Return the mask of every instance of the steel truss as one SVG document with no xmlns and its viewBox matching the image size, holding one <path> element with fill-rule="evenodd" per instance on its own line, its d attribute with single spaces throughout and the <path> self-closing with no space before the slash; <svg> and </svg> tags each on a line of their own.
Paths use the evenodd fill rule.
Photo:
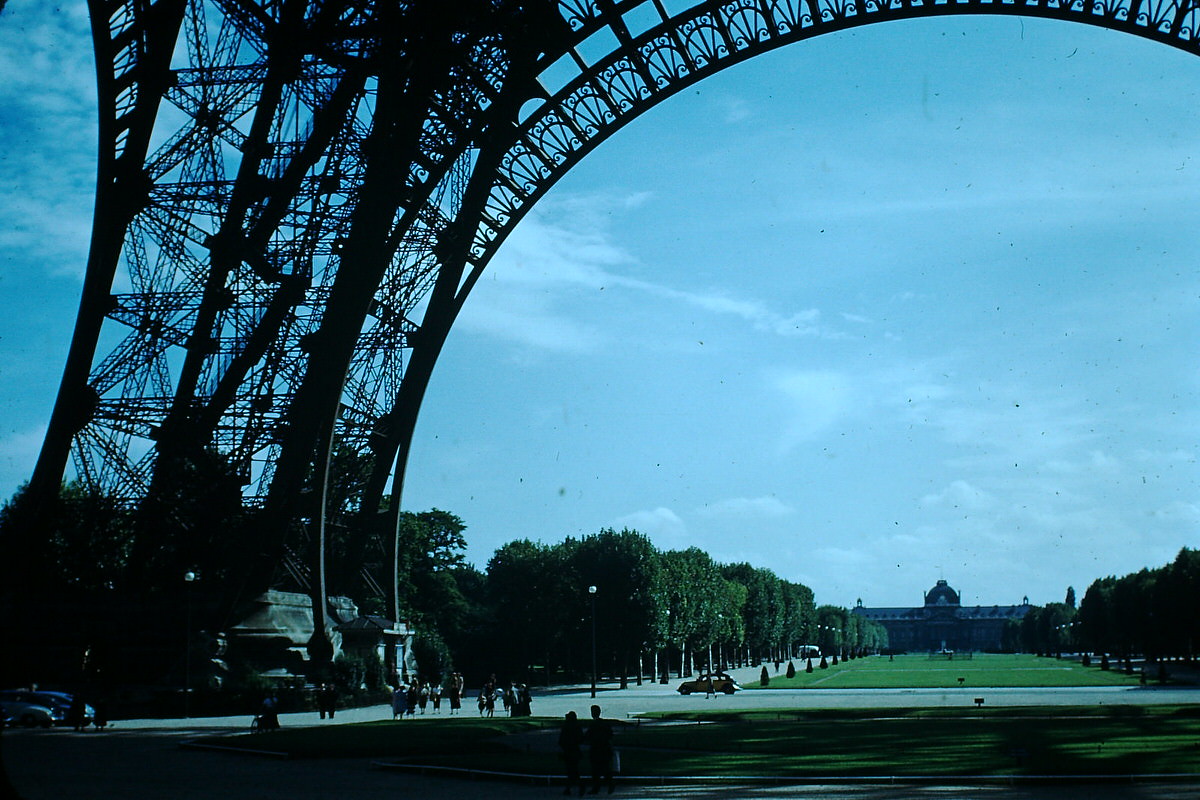
<svg viewBox="0 0 1200 800">
<path fill-rule="evenodd" d="M 240 476 L 246 504 L 266 514 L 265 548 L 297 581 L 312 576 L 323 596 L 323 567 L 298 567 L 295 522 L 333 516 L 304 490 L 312 475 L 323 476 L 333 446 L 369 459 L 370 469 L 342 517 L 367 521 L 388 497 L 393 528 L 416 414 L 442 345 L 465 299 L 505 237 L 543 194 L 599 143 L 653 105 L 725 67 L 789 43 L 873 22 L 954 14 L 1009 14 L 1069 20 L 1122 31 L 1199 53 L 1200 0 L 523 0 L 89 0 L 98 68 L 100 157 L 95 218 L 86 278 L 70 355 L 32 487 L 45 494 L 58 488 L 69 454 L 80 479 L 134 504 L 152 496 L 179 473 L 168 465 L 203 450 L 220 451 Z M 375 586 L 396 582 L 385 572 L 363 578 Z"/>
</svg>

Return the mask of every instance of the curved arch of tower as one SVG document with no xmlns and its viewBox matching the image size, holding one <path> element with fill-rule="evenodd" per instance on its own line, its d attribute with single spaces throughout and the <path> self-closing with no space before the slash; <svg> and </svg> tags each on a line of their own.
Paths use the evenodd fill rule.
<svg viewBox="0 0 1200 800">
<path fill-rule="evenodd" d="M 444 341 L 469 292 L 506 236 L 542 195 L 599 143 L 652 106 L 709 75 L 761 53 L 818 35 L 876 22 L 954 14 L 1020 14 L 1104 26 L 1199 54 L 1200 5 L 1193 0 L 594 0 L 90 0 L 99 92 L 99 166 L 90 254 L 72 346 L 30 491 L 47 497 L 57 490 L 69 459 L 79 480 L 133 504 L 168 497 L 201 454 L 217 453 L 265 521 L 258 581 L 264 588 L 279 565 L 304 559 L 297 530 L 323 555 L 322 535 L 333 504 L 349 524 L 395 532 L 409 444 L 426 387 Z M 361 463 L 356 485 L 333 498 L 327 477 L 334 452 Z M 291 573 L 310 576 L 314 596 L 324 596 L 324 562 Z M 384 558 L 377 573 L 360 576 L 371 587 L 396 584 Z"/>
</svg>

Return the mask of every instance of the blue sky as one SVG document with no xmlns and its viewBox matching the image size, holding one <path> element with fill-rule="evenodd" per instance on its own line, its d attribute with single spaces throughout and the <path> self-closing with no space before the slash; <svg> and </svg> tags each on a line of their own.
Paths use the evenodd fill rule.
<svg viewBox="0 0 1200 800">
<path fill-rule="evenodd" d="M 518 537 L 554 541 L 611 526 L 641 529 L 663 549 L 698 545 L 723 562 L 746 560 L 813 587 L 819 603 L 911 606 L 942 576 L 970 603 L 1052 602 L 1102 576 L 1162 564 L 1199 539 L 1197 344 L 1200 244 L 1192 234 L 1200 190 L 1200 60 L 1166 47 L 1091 27 L 1028 19 L 967 17 L 880 24 L 783 48 L 710 78 L 638 118 L 573 170 L 520 225 L 466 304 L 430 387 L 410 465 L 405 506 L 453 510 L 467 522 L 470 560 L 482 565 L 498 545 Z M 85 15 L 14 0 L 0 17 L 0 198 L 6 223 L 0 230 L 0 385 L 6 413 L 0 433 L 0 492 L 10 493 L 31 469 L 64 356 L 86 252 L 94 163 L 93 83 Z"/>
</svg>

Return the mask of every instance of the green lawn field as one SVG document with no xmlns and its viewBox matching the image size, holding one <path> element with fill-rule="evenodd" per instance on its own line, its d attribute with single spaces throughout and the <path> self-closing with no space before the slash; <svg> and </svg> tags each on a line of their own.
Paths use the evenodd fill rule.
<svg viewBox="0 0 1200 800">
<path fill-rule="evenodd" d="M 1049 687 L 1138 685 L 1140 676 L 1125 674 L 1117 669 L 1102 671 L 1097 666 L 1084 667 L 1075 661 L 1024 655 L 979 654 L 970 659 L 934 660 L 925 655 L 900 655 L 891 660 L 883 655 L 841 662 L 824 670 L 817 668 L 810 674 L 805 672 L 805 661 L 794 662 L 797 672 L 794 679 L 787 679 L 783 669 L 777 674 L 769 671 L 770 682 L 766 689 L 795 688 L 865 689 L 876 688 L 948 688 Z M 761 688 L 756 679 L 746 685 L 747 690 Z"/>
<path fill-rule="evenodd" d="M 963 776 L 1200 775 L 1200 706 L 1105 706 L 1075 707 L 864 709 L 696 711 L 651 714 L 634 724 L 621 725 L 617 741 L 623 774 L 643 776 L 772 776 L 792 778 Z M 552 776 L 561 771 L 555 747 L 558 718 L 480 719 L 468 716 L 314 727 L 204 740 L 213 745 L 286 753 L 295 758 L 359 757 L 455 768 Z M 752 705 L 754 696 L 779 688 L 953 688 L 1097 686 L 1137 684 L 1139 678 L 1063 660 L 1025 656 L 984 655 L 950 661 L 914 656 L 859 658 L 807 674 L 801 670 L 793 680 L 772 673 L 769 686 L 760 688 L 755 680 L 742 695 Z"/>
<path fill-rule="evenodd" d="M 1107 707 L 803 710 L 662 713 L 635 724 L 620 724 L 616 744 L 621 753 L 621 773 L 639 776 L 772 776 L 801 779 L 846 777 L 1200 775 L 1200 706 Z M 480 720 L 471 718 L 439 718 L 327 726 L 205 740 L 211 744 L 284 752 L 295 758 L 359 757 L 414 764 L 552 776 L 561 774 L 555 747 L 558 720 L 549 718 Z"/>
</svg>

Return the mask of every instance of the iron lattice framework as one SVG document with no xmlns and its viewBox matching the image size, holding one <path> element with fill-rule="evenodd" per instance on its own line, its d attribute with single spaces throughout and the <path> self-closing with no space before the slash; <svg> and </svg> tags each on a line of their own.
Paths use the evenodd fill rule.
<svg viewBox="0 0 1200 800">
<path fill-rule="evenodd" d="M 83 296 L 69 359 L 32 488 L 47 493 L 57 488 L 69 456 L 80 479 L 133 503 L 171 487 L 176 464 L 202 450 L 220 451 L 240 474 L 246 504 L 263 509 L 277 557 L 287 562 L 289 528 L 297 517 L 327 514 L 303 499 L 312 475 L 323 475 L 332 442 L 370 462 L 349 512 L 377 509 L 389 493 L 395 513 L 417 411 L 442 344 L 469 291 L 506 236 L 537 200 L 596 145 L 648 108 L 710 74 L 767 50 L 818 35 L 874 22 L 952 14 L 1009 14 L 1071 20 L 1122 31 L 1200 53 L 1200 4 L 1191 0 L 458 0 L 89 0 L 98 66 L 100 157 L 94 228 Z"/>
</svg>

